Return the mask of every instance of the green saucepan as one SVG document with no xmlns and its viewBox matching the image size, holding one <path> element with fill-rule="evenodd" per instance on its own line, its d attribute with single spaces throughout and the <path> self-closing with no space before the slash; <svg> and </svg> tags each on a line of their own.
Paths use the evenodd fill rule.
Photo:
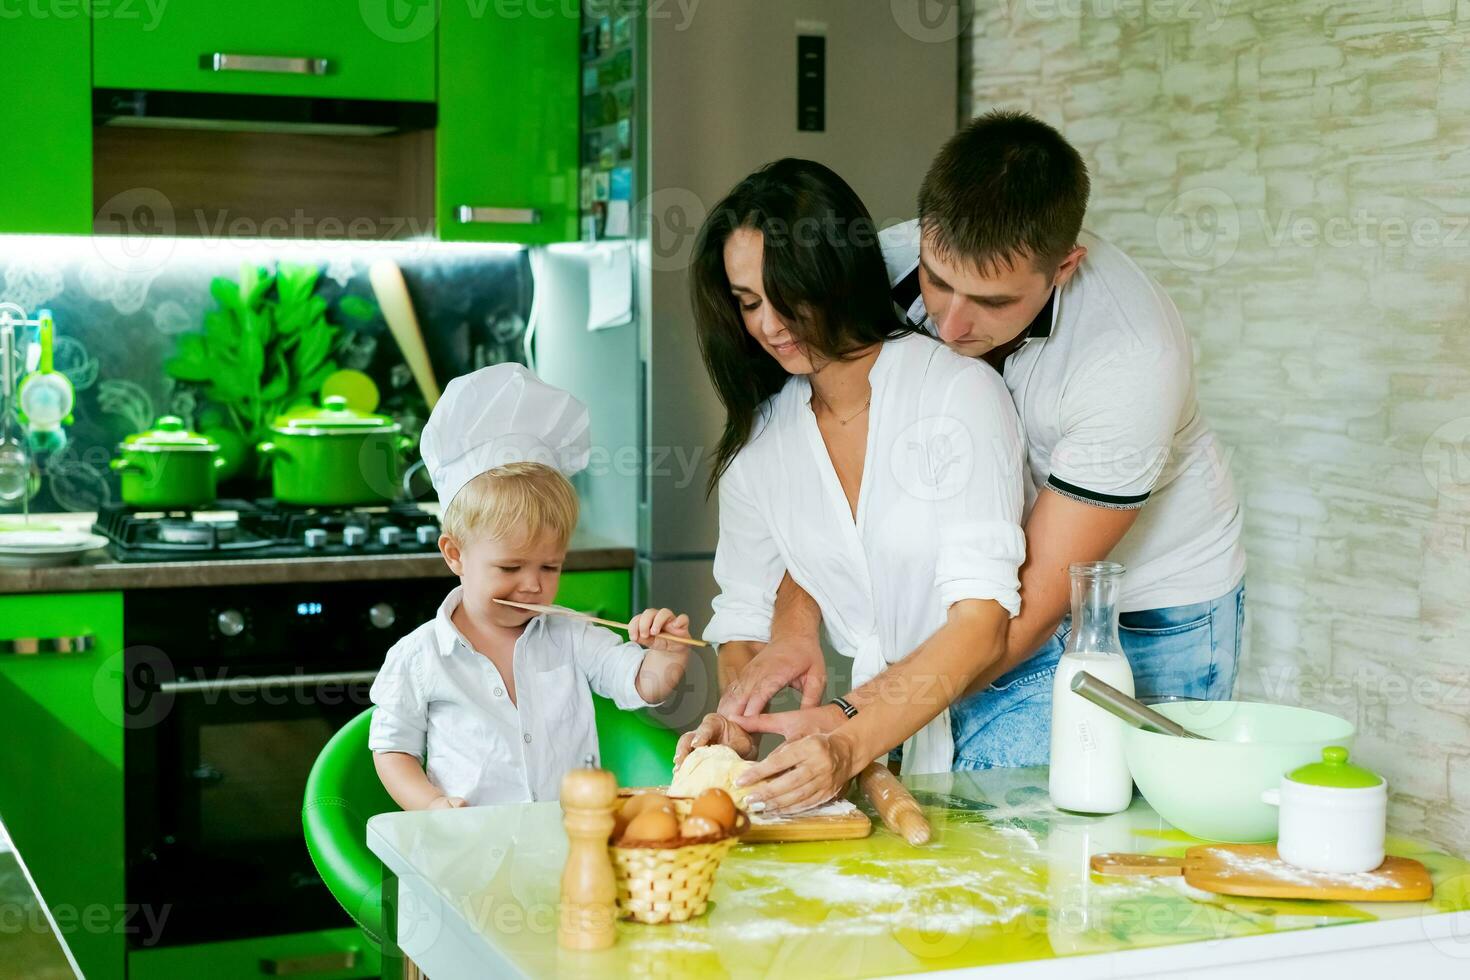
<svg viewBox="0 0 1470 980">
<path fill-rule="evenodd" d="M 1278 811 L 1260 800 L 1263 790 L 1279 787 L 1283 774 L 1322 758 L 1322 749 L 1333 745 L 1351 747 L 1357 729 L 1351 722 L 1324 712 L 1284 705 L 1232 701 L 1224 702 L 1178 702 L 1153 705 L 1154 710 L 1210 741 L 1182 738 L 1129 727 L 1124 728 L 1125 757 L 1134 780 L 1146 800 L 1161 817 L 1184 832 L 1200 839 L 1229 842 L 1263 842 L 1276 840 Z"/>
<path fill-rule="evenodd" d="M 357 506 L 386 503 L 399 495 L 402 457 L 411 442 L 403 436 L 400 424 L 390 417 L 352 411 L 343 397 L 325 397 L 322 407 L 296 409 L 275 419 L 271 426 L 272 439 L 259 444 L 256 449 L 270 461 L 273 497 L 280 502 L 303 506 Z"/>
<path fill-rule="evenodd" d="M 126 437 L 118 448 L 119 454 L 109 465 L 120 473 L 122 500 L 130 507 L 169 510 L 205 507 L 214 502 L 216 495 L 216 472 L 224 463 L 217 444 L 206 437 L 187 429 L 179 417 L 165 416 L 158 419 L 153 429 Z"/>
</svg>

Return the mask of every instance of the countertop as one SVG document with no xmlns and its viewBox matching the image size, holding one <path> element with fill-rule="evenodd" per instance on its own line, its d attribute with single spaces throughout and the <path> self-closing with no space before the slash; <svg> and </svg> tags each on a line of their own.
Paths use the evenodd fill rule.
<svg viewBox="0 0 1470 980">
<path fill-rule="evenodd" d="M 73 980 L 81 975 L 40 896 L 4 825 L 0 819 L 0 917 L 0 975 L 26 978 L 30 980 Z"/>
<path fill-rule="evenodd" d="M 401 947 L 434 980 L 476 976 L 650 976 L 852 978 L 947 970 L 997 977 L 1239 976 L 1300 978 L 1323 966 L 1342 975 L 1461 975 L 1470 954 L 1470 864 L 1419 841 L 1391 836 L 1388 850 L 1426 863 L 1438 888 L 1432 902 L 1360 905 L 1233 898 L 1197 891 L 1178 878 L 1100 878 L 1087 869 L 1090 855 L 1110 851 L 1180 854 L 1196 841 L 1165 824 L 1140 797 L 1125 813 L 1092 818 L 1056 811 L 1048 800 L 1045 768 L 918 776 L 908 780 L 935 827 L 935 842 L 913 849 L 876 822 L 873 835 L 863 841 L 738 846 L 721 864 L 708 915 L 685 924 L 660 926 L 620 923 L 617 946 L 598 953 L 567 953 L 556 946 L 556 903 L 566 847 L 559 805 L 546 803 L 379 815 L 368 822 L 368 844 L 398 878 Z"/>
<path fill-rule="evenodd" d="M 116 562 L 106 550 L 98 550 L 72 565 L 50 568 L 0 567 L 0 594 L 123 590 L 193 586 L 245 585 L 450 577 L 451 573 L 439 553 L 398 556 L 331 556 L 299 558 L 157 562 Z M 566 572 L 629 569 L 634 565 L 634 549 L 580 533 L 573 537 L 564 568 Z M 95 519 L 92 514 L 45 514 L 32 516 L 33 522 L 87 530 Z"/>
</svg>

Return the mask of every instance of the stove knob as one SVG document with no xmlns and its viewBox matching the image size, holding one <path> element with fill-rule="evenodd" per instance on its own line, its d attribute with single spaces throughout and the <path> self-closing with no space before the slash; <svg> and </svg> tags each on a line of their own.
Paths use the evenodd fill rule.
<svg viewBox="0 0 1470 980">
<path fill-rule="evenodd" d="M 380 528 L 378 533 L 379 541 L 384 547 L 396 547 L 401 543 L 402 537 L 402 531 L 399 527 L 390 525 Z"/>
<path fill-rule="evenodd" d="M 436 544 L 440 535 L 440 529 L 433 525 L 423 525 L 416 528 L 415 535 L 417 541 L 419 545 L 427 546 Z"/>
<path fill-rule="evenodd" d="M 351 525 L 344 528 L 343 535 L 343 543 L 348 547 L 361 547 L 366 543 L 367 537 L 367 530 L 360 526 Z"/>
<path fill-rule="evenodd" d="M 305 530 L 304 537 L 304 542 L 306 547 L 310 549 L 319 549 L 325 547 L 327 540 L 327 533 L 324 529 L 316 528 Z"/>
<path fill-rule="evenodd" d="M 227 637 L 235 637 L 243 633 L 246 624 L 244 616 L 239 610 L 229 609 L 216 614 L 216 628 L 221 635 Z"/>
<path fill-rule="evenodd" d="M 386 629 L 394 625 L 396 621 L 396 611 L 389 603 L 378 603 L 370 607 L 368 614 L 371 623 L 375 628 Z"/>
</svg>

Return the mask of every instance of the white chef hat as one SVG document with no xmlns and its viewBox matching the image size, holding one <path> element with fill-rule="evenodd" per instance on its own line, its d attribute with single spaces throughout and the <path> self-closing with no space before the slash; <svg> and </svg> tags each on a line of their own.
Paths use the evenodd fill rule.
<svg viewBox="0 0 1470 980">
<path fill-rule="evenodd" d="M 569 393 L 547 384 L 519 364 L 496 364 L 451 380 L 435 406 L 421 436 L 421 454 L 443 510 L 467 483 L 486 471 L 517 462 L 537 462 L 550 466 L 569 477 L 587 466 L 590 454 L 589 416 L 586 407 Z"/>
</svg>

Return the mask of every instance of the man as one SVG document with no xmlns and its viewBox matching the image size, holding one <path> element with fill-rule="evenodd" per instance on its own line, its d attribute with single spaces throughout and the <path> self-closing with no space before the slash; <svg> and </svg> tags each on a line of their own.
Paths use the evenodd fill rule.
<svg viewBox="0 0 1470 980">
<path fill-rule="evenodd" d="M 912 325 L 923 326 L 959 353 L 983 359 L 1003 375 L 1022 420 L 1035 496 L 1026 520 L 1027 560 L 1021 575 L 1022 609 L 1010 626 L 1007 650 L 951 707 L 957 768 L 1036 765 L 1047 762 L 1052 678 L 1069 631 L 1069 565 L 1108 558 L 1126 565 L 1120 601 L 1122 642 L 1134 670 L 1137 694 L 1223 699 L 1232 693 L 1240 647 L 1244 602 L 1241 516 L 1223 451 L 1197 408 L 1190 343 L 1176 309 L 1161 287 L 1117 248 L 1081 229 L 1090 186 L 1084 162 L 1056 130 L 1023 112 L 992 112 L 963 129 L 942 149 L 922 184 L 918 219 L 882 235 L 895 301 Z M 845 702 L 817 706 L 827 681 L 817 636 L 820 613 L 789 576 L 778 593 L 771 641 L 749 662 L 719 664 L 727 688 L 719 712 L 748 731 L 797 736 L 836 729 L 854 708 Z M 761 715 L 771 697 L 786 685 L 802 690 L 802 711 Z M 713 716 L 685 739 L 684 748 L 723 738 L 723 722 Z"/>
</svg>

